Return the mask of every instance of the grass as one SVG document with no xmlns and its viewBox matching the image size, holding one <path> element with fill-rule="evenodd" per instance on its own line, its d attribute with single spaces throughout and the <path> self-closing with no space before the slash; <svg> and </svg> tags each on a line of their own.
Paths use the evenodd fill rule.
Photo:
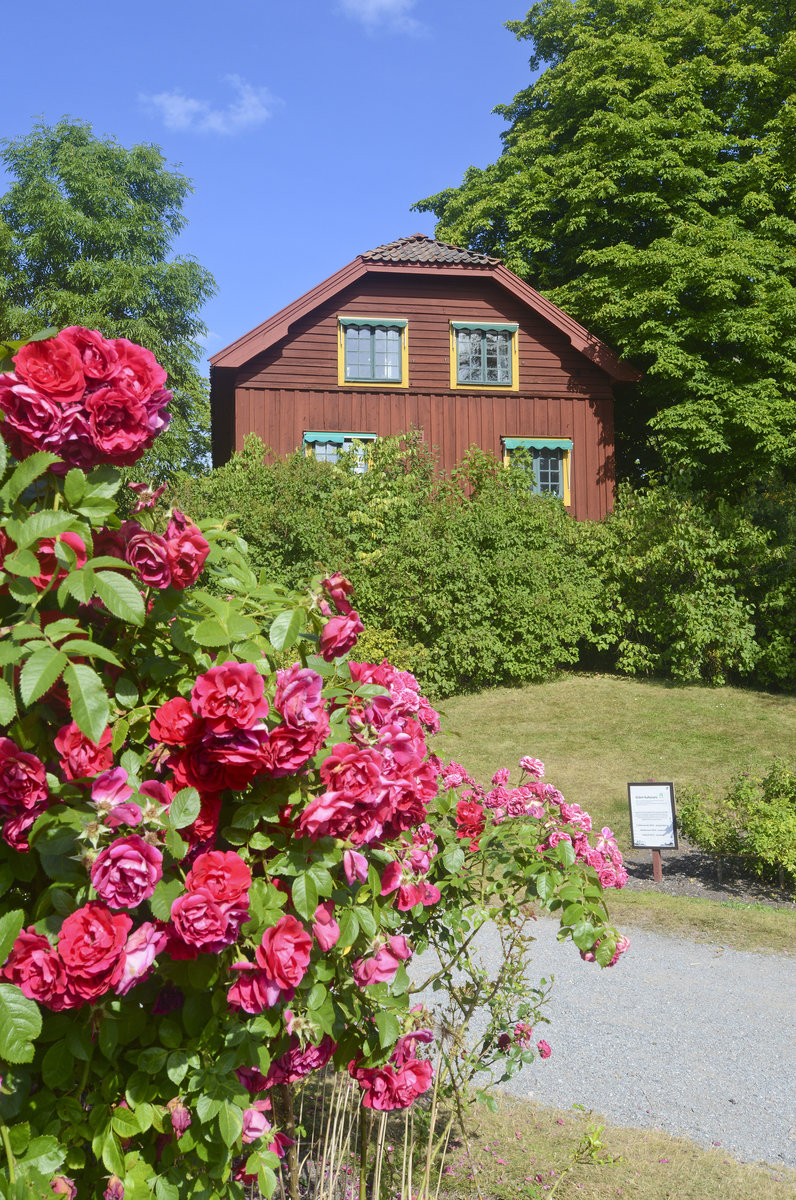
<svg viewBox="0 0 796 1200">
<path fill-rule="evenodd" d="M 449 1148 L 439 1200 L 473 1200 L 477 1195 L 475 1175 L 484 1200 L 539 1200 L 554 1191 L 555 1200 L 632 1200 L 704 1200 L 708 1197 L 725 1197 L 729 1200 L 786 1200 L 796 1193 L 796 1172 L 740 1163 L 718 1145 L 708 1151 L 689 1141 L 654 1130 L 636 1130 L 606 1125 L 602 1119 L 585 1112 L 562 1112 L 502 1096 L 496 1114 L 481 1108 L 473 1110 L 472 1135 Z M 572 1169 L 560 1178 L 570 1164 Z"/>
<path fill-rule="evenodd" d="M 544 760 L 549 781 L 591 813 L 596 829 L 609 824 L 624 851 L 630 847 L 626 783 L 651 779 L 675 782 L 675 791 L 684 786 L 723 786 L 739 771 L 761 768 L 796 745 L 796 698 L 733 688 L 688 687 L 609 676 L 570 674 L 552 682 L 452 698 L 443 704 L 443 729 L 433 748 L 442 758 L 462 761 L 480 782 L 487 783 L 498 766 L 509 765 L 516 782 L 519 758 L 526 753 Z M 624 891 L 610 895 L 610 910 L 620 926 L 642 925 L 675 935 L 711 941 L 741 949 L 784 952 L 796 947 L 796 912 L 791 908 L 776 911 L 762 905 L 746 905 L 669 896 L 661 892 Z"/>
</svg>

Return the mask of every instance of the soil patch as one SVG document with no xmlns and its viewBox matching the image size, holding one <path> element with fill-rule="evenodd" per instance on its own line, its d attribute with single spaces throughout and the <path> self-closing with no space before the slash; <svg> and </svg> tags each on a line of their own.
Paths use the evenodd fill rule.
<svg viewBox="0 0 796 1200">
<path fill-rule="evenodd" d="M 681 840 L 678 850 L 661 851 L 663 880 L 660 884 L 654 882 L 652 875 L 652 852 L 648 850 L 629 850 L 624 856 L 624 864 L 629 876 L 627 890 L 654 891 L 676 896 L 685 896 L 720 901 L 733 901 L 750 904 L 761 904 L 775 908 L 794 909 L 794 890 L 779 888 L 775 882 L 761 880 L 745 871 L 743 863 L 737 859 L 723 858 L 720 877 L 716 859 Z"/>
</svg>

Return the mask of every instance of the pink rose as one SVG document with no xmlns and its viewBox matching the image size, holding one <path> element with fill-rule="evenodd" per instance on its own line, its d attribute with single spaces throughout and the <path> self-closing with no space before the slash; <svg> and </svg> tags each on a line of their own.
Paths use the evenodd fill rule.
<svg viewBox="0 0 796 1200">
<path fill-rule="evenodd" d="M 80 399 L 86 386 L 81 358 L 73 343 L 62 333 L 55 337 L 26 344 L 13 357 L 17 377 L 61 404 Z"/>
<path fill-rule="evenodd" d="M 70 1178 L 63 1175 L 57 1175 L 51 1181 L 50 1186 L 53 1192 L 57 1195 L 67 1196 L 67 1200 L 76 1200 L 77 1196 L 77 1189 L 75 1184 Z"/>
<path fill-rule="evenodd" d="M 325 1035 L 319 1045 L 308 1044 L 303 1048 L 297 1036 L 292 1035 L 289 1050 L 271 1062 L 263 1087 L 294 1083 L 326 1065 L 334 1052 L 337 1045 L 329 1035 Z"/>
<path fill-rule="evenodd" d="M 217 902 L 209 889 L 203 887 L 176 897 L 171 908 L 171 920 L 178 935 L 186 944 L 206 953 L 219 953 L 236 941 L 242 921 L 235 919 L 242 914 L 235 908 L 228 912 L 225 907 Z"/>
<path fill-rule="evenodd" d="M 348 598 L 353 592 L 353 586 L 348 579 L 339 572 L 336 572 L 322 581 L 322 587 L 334 605 L 338 613 L 342 615 L 347 615 L 352 611 Z"/>
<path fill-rule="evenodd" d="M 21 750 L 12 739 L 0 736 L 0 812 L 12 815 L 22 810 L 31 810 L 47 801 L 49 795 L 44 764 L 35 755 Z"/>
<path fill-rule="evenodd" d="M 549 1044 L 543 1039 L 537 1043 L 537 1047 L 540 1057 L 544 1059 L 549 1058 L 552 1052 Z"/>
<path fill-rule="evenodd" d="M 162 853 L 137 835 L 130 835 L 116 840 L 99 854 L 92 867 L 91 874 L 92 884 L 100 897 L 112 908 L 133 908 L 152 896 L 158 882 L 162 877 Z"/>
<path fill-rule="evenodd" d="M 183 1103 L 179 1097 L 174 1097 L 166 1106 L 171 1116 L 172 1129 L 179 1138 L 191 1126 L 191 1115 L 190 1111 Z"/>
<path fill-rule="evenodd" d="M 117 372 L 119 359 L 113 344 L 96 331 L 77 326 L 70 326 L 61 331 L 60 337 L 72 345 L 80 358 L 83 373 L 87 379 L 99 382 L 105 382 Z"/>
<path fill-rule="evenodd" d="M 319 905 L 316 909 L 312 929 L 313 934 L 321 949 L 326 952 L 333 948 L 340 936 L 339 926 L 334 919 L 334 905 L 332 900 L 327 900 Z"/>
<path fill-rule="evenodd" d="M 201 573 L 210 550 L 209 544 L 196 525 L 191 522 L 178 510 L 174 510 L 166 532 L 167 550 L 172 576 L 172 585 L 178 589 L 183 589 L 194 584 Z"/>
<path fill-rule="evenodd" d="M 336 658 L 345 654 L 354 647 L 364 626 L 355 610 L 351 610 L 348 614 L 331 618 L 325 625 L 320 635 L 319 642 L 320 655 L 329 663 Z"/>
<path fill-rule="evenodd" d="M 48 808 L 48 803 L 44 802 L 29 809 L 22 810 L 14 816 L 7 818 L 3 824 L 3 836 L 9 845 L 17 851 L 25 853 L 30 850 L 27 835 L 37 819 Z"/>
<path fill-rule="evenodd" d="M 543 762 L 536 758 L 526 755 L 521 758 L 519 764 L 520 768 L 535 779 L 543 779 L 545 774 L 545 766 Z"/>
<path fill-rule="evenodd" d="M 401 962 L 411 958 L 411 951 L 405 937 L 401 935 L 394 935 L 389 937 L 387 942 L 368 958 L 355 961 L 352 965 L 352 973 L 357 986 L 362 987 L 381 982 L 393 982 Z"/>
<path fill-rule="evenodd" d="M 258 775 L 268 771 L 268 732 L 264 727 L 250 730 L 235 730 L 226 734 L 213 735 L 208 732 L 201 740 L 192 744 L 169 760 L 174 770 L 174 777 L 178 787 L 193 786 L 203 792 L 213 792 L 225 789 L 242 790 Z"/>
<path fill-rule="evenodd" d="M 329 732 L 329 721 L 325 712 L 321 709 L 318 722 L 314 725 L 296 727 L 286 724 L 280 724 L 269 732 L 267 743 L 264 749 L 264 762 L 263 771 L 271 777 L 277 778 L 297 773 L 317 754 L 323 745 Z"/>
<path fill-rule="evenodd" d="M 277 685 L 274 703 L 277 710 L 281 713 L 284 724 L 296 728 L 317 725 L 322 704 L 321 693 L 323 683 L 322 677 L 315 672 L 295 664 L 288 669 L 277 671 Z"/>
<path fill-rule="evenodd" d="M 147 410 L 131 393 L 119 386 L 119 374 L 110 385 L 102 386 L 85 397 L 85 409 L 88 416 L 92 439 L 106 462 L 117 466 L 131 465 L 138 459 L 149 437 Z"/>
<path fill-rule="evenodd" d="M 63 413 L 57 401 L 31 387 L 18 381 L 13 374 L 0 375 L 0 407 L 6 419 L 2 426 L 3 437 L 11 447 L 15 457 L 24 458 L 33 450 L 41 450 L 46 440 L 54 437 L 59 440 Z"/>
<path fill-rule="evenodd" d="M 90 902 L 64 919 L 59 938 L 58 950 L 66 972 L 69 988 L 82 1000 L 96 1000 L 120 982 L 124 967 L 126 937 L 132 925 L 132 919 L 125 914 L 113 915 L 102 903 Z"/>
<path fill-rule="evenodd" d="M 157 956 L 167 945 L 168 935 L 150 922 L 144 922 L 129 936 L 125 945 L 125 962 L 121 977 L 116 987 L 116 994 L 125 995 L 137 983 L 146 977 Z"/>
<path fill-rule="evenodd" d="M 204 888 L 209 891 L 218 904 L 230 906 L 242 901 L 245 903 L 252 880 L 249 867 L 235 851 L 210 851 L 197 856 L 186 878 L 186 887 L 189 892 Z"/>
<path fill-rule="evenodd" d="M 158 743 L 176 746 L 183 746 L 196 740 L 201 736 L 204 726 L 196 717 L 187 699 L 181 696 L 177 696 L 161 705 L 156 711 L 150 724 L 150 736 Z"/>
<path fill-rule="evenodd" d="M 270 1108 L 270 1101 L 260 1101 L 243 1111 L 243 1118 L 242 1143 L 254 1143 L 271 1130 L 271 1125 L 264 1113 Z"/>
<path fill-rule="evenodd" d="M 108 811 L 112 808 L 129 800 L 134 793 L 134 789 L 129 785 L 127 771 L 122 767 L 115 767 L 96 778 L 91 787 L 91 801 L 104 810 Z"/>
<path fill-rule="evenodd" d="M 252 664 L 228 662 L 212 668 L 197 678 L 191 694 L 191 706 L 196 715 L 205 720 L 214 733 L 226 733 L 238 730 L 249 730 L 268 715 L 269 706 L 264 694 L 264 680 Z"/>
<path fill-rule="evenodd" d="M 55 543 L 59 542 L 69 547 L 75 555 L 75 570 L 85 565 L 87 558 L 86 546 L 83 540 L 78 534 L 68 531 L 53 538 L 45 538 L 40 541 L 34 552 L 41 569 L 40 574 L 30 579 L 37 590 L 42 591 L 52 584 L 58 584 L 67 574 L 66 568 L 62 567 L 55 554 Z"/>
<path fill-rule="evenodd" d="M 99 742 L 95 744 L 81 732 L 74 721 L 60 730 L 55 739 L 55 748 L 60 756 L 60 765 L 66 779 L 74 780 L 100 774 L 112 767 L 113 757 L 111 747 L 112 734 L 109 727 L 104 730 Z"/>
<path fill-rule="evenodd" d="M 256 949 L 255 956 L 259 965 L 266 973 L 282 989 L 292 989 L 302 980 L 309 964 L 312 945 L 312 939 L 298 920 L 290 915 L 285 915 L 272 927 L 266 930 L 263 935 L 261 945 Z"/>
<path fill-rule="evenodd" d="M 253 964 L 246 962 L 233 963 L 230 970 L 237 972 L 237 977 L 229 991 L 227 999 L 230 1008 L 254 1015 L 272 1007 L 284 998 L 292 998 L 293 989 L 283 990 L 269 977 L 265 971 Z"/>
<path fill-rule="evenodd" d="M 355 879 L 363 883 L 367 880 L 368 870 L 367 860 L 361 853 L 351 850 L 345 850 L 343 856 L 343 863 L 344 871 L 348 884 L 352 885 Z"/>
<path fill-rule="evenodd" d="M 165 539 L 156 533 L 142 529 L 128 538 L 125 553 L 126 561 L 135 568 L 143 584 L 161 589 L 169 587 L 171 583 L 171 572 L 168 559 L 167 546 Z"/>
</svg>

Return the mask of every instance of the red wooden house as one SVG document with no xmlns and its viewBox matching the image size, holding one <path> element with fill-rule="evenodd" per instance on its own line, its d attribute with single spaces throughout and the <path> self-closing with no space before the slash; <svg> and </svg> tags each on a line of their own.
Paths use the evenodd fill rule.
<svg viewBox="0 0 796 1200">
<path fill-rule="evenodd" d="M 473 443 L 507 461 L 520 446 L 533 457 L 535 490 L 557 493 L 578 519 L 598 519 L 611 510 L 614 484 L 613 382 L 638 379 L 638 372 L 494 258 L 417 234 L 368 251 L 211 358 L 213 465 L 223 464 L 253 431 L 280 456 L 302 448 L 329 462 L 344 448 L 362 453 L 367 440 L 418 428 L 439 451 L 443 468 L 451 468 Z"/>
</svg>

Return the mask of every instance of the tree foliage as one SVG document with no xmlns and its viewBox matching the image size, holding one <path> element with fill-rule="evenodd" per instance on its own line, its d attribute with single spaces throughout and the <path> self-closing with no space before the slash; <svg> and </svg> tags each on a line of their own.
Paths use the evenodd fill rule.
<svg viewBox="0 0 796 1200">
<path fill-rule="evenodd" d="M 0 340 L 29 336 L 42 327 L 76 325 L 101 329 L 106 336 L 125 338 L 150 347 L 169 374 L 175 396 L 171 430 L 150 452 L 142 467 L 156 478 L 167 478 L 176 465 L 195 470 L 206 461 L 209 448 L 209 413 L 207 382 L 198 372 L 199 340 L 206 331 L 198 312 L 215 287 L 211 273 L 190 257 L 170 257 L 173 240 L 187 223 L 182 208 L 192 186 L 185 176 L 168 168 L 157 146 L 139 145 L 127 149 L 111 138 L 97 138 L 89 124 L 64 118 L 56 125 L 37 124 L 27 136 L 3 142 L 0 159 L 14 180 L 0 202 Z"/>
<path fill-rule="evenodd" d="M 642 382 L 617 408 L 617 423 L 626 457 L 649 462 L 648 438 L 670 462 L 693 467 L 701 481 L 728 490 L 776 465 L 792 468 L 796 454 L 796 223 L 793 182 L 796 163 L 796 10 L 779 0 L 734 4 L 713 0 L 539 0 L 522 21 L 508 22 L 512 33 L 533 43 L 530 68 L 546 67 L 534 82 L 497 110 L 510 123 L 499 159 L 484 169 L 470 167 L 461 185 L 420 201 L 417 207 L 437 214 L 437 236 L 502 256 L 507 265 L 616 347 L 646 373 Z"/>
</svg>

